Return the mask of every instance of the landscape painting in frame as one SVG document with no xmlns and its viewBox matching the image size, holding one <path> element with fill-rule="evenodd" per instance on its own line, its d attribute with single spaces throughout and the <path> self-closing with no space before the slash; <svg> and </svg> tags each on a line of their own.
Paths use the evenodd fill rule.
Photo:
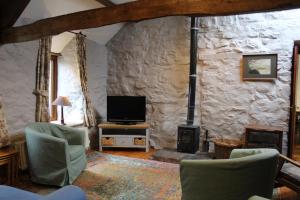
<svg viewBox="0 0 300 200">
<path fill-rule="evenodd" d="M 243 55 L 243 63 L 242 76 L 244 81 L 271 81 L 277 78 L 277 54 L 264 54 L 260 55 Z"/>
</svg>

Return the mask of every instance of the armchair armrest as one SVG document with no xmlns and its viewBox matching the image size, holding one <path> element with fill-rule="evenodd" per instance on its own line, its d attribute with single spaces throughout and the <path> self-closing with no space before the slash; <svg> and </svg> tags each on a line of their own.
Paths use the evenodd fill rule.
<svg viewBox="0 0 300 200">
<path fill-rule="evenodd" d="M 271 152 L 269 151 L 277 152 L 279 155 L 279 152 L 278 151 L 274 149 L 258 148 L 256 149 L 235 149 L 231 152 L 230 157 L 230 159 L 236 158 L 240 158 L 253 155 L 265 152 Z"/>
<path fill-rule="evenodd" d="M 46 196 L 40 199 L 41 200 L 62 200 L 64 199 L 69 200 L 86 200 L 86 196 L 84 192 L 78 187 L 77 186 L 69 185 L 70 186 L 66 186 Z"/>
<path fill-rule="evenodd" d="M 300 168 L 300 163 L 285 156 L 281 154 L 279 154 L 280 159 L 284 161 L 285 162 L 291 163 L 293 165 L 299 168 Z"/>
<path fill-rule="evenodd" d="M 278 172 L 276 180 L 279 185 L 283 185 L 288 187 L 297 192 L 298 194 L 298 199 L 300 196 L 300 163 L 293 160 L 281 154 L 280 154 L 279 158 L 280 161 L 278 167 Z"/>
<path fill-rule="evenodd" d="M 85 134 L 84 130 L 79 130 L 79 129 L 66 126 L 60 126 L 62 133 L 67 141 L 69 145 L 84 145 L 85 143 Z"/>
</svg>

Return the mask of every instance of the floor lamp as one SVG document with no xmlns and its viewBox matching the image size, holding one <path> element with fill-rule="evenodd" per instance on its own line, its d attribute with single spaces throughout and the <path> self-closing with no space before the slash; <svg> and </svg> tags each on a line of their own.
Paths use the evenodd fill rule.
<svg viewBox="0 0 300 200">
<path fill-rule="evenodd" d="M 64 116 L 63 107 L 66 106 L 71 106 L 71 104 L 68 98 L 69 97 L 64 96 L 61 96 L 57 97 L 55 101 L 51 104 L 54 105 L 61 106 L 61 124 L 64 125 L 65 125 L 64 120 Z"/>
</svg>

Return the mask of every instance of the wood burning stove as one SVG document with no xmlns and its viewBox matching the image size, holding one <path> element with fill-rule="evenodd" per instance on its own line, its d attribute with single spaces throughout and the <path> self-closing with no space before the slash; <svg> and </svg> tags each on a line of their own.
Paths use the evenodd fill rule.
<svg viewBox="0 0 300 200">
<path fill-rule="evenodd" d="M 187 120 L 187 124 L 178 126 L 178 130 L 177 149 L 178 152 L 191 153 L 195 153 L 199 149 L 200 127 L 193 125 L 194 121 L 195 99 L 196 92 L 197 58 L 197 52 L 198 36 L 197 36 L 199 28 L 198 27 L 198 18 L 192 17 L 191 20 L 191 30 L 190 61 L 190 68 L 189 83 L 188 106 Z"/>
<path fill-rule="evenodd" d="M 178 126 L 178 133 L 177 146 L 177 150 L 178 152 L 191 153 L 196 153 L 199 149 L 200 128 L 199 126 L 187 125 L 180 125 L 182 126 Z"/>
</svg>

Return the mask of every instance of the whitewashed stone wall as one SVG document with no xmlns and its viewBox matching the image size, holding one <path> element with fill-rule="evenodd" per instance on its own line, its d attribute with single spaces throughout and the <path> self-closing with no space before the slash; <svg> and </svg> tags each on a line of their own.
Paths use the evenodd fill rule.
<svg viewBox="0 0 300 200">
<path fill-rule="evenodd" d="M 109 95 L 143 95 L 147 97 L 147 121 L 151 126 L 151 144 L 158 148 L 163 147 L 172 147 L 176 144 L 177 126 L 180 124 L 185 123 L 187 110 L 186 107 L 187 103 L 187 99 L 189 64 L 189 43 L 188 39 L 189 33 L 189 26 L 188 19 L 183 17 L 168 17 L 170 18 L 159 19 L 129 24 L 118 33 L 108 45 L 108 72 L 107 91 Z"/>
<path fill-rule="evenodd" d="M 83 118 L 84 114 L 83 108 L 84 104 L 83 99 L 83 95 L 81 90 L 80 77 L 77 59 L 76 46 L 76 41 L 74 37 L 67 45 L 63 50 L 58 60 L 58 96 L 68 96 L 73 106 L 64 108 L 64 114 L 66 123 L 78 123 L 83 122 Z M 91 96 L 93 105 L 102 118 L 106 116 L 106 88 L 107 66 L 107 56 L 106 47 L 89 40 L 86 40 L 87 48 L 87 71 L 89 91 Z M 58 110 L 59 115 L 60 117 L 60 108 Z"/>
<path fill-rule="evenodd" d="M 27 123 L 34 121 L 35 115 L 35 97 L 32 93 L 35 86 L 35 73 L 36 59 L 38 48 L 38 42 L 34 41 L 32 42 L 28 42 L 16 44 L 9 44 L 1 46 L 0 47 L 0 94 L 2 97 L 6 117 L 10 133 L 14 133 L 20 131 L 24 128 Z"/>
<path fill-rule="evenodd" d="M 25 128 L 26 124 L 35 120 L 35 107 L 36 101 L 35 97 L 32 93 L 35 86 L 35 75 L 36 61 L 38 49 L 38 41 L 32 41 L 23 43 L 0 45 L 0 97 L 1 95 L 5 111 L 5 115 L 7 120 L 9 132 L 12 134 L 21 131 Z M 31 20 L 25 19 L 19 20 L 21 24 L 27 22 Z"/>
<path fill-rule="evenodd" d="M 107 70 L 107 49 L 104 45 L 100 45 L 97 43 L 90 40 L 86 40 L 87 56 L 87 69 L 88 83 L 90 95 L 91 96 L 93 105 L 96 110 L 102 119 L 106 119 L 106 100 L 107 92 L 106 94 Z"/>
<path fill-rule="evenodd" d="M 83 110 L 83 97 L 81 89 L 79 69 L 77 59 L 76 46 L 76 42 L 75 38 L 68 43 L 62 51 L 60 56 L 58 58 L 58 96 L 65 96 L 69 97 L 69 99 L 72 105 L 71 107 L 64 107 L 64 117 L 66 123 L 78 123 L 83 122 L 84 111 Z M 60 121 L 60 106 L 58 109 L 58 116 Z"/>
<path fill-rule="evenodd" d="M 255 123 L 274 126 L 281 126 L 288 132 L 288 126 L 289 114 L 291 70 L 294 40 L 300 40 L 300 25 L 299 20 L 300 14 L 300 10 L 288 11 L 264 14 L 255 14 L 224 17 L 210 17 L 201 19 L 201 32 L 199 36 L 199 69 L 201 100 L 201 105 L 198 109 L 202 116 L 202 125 L 213 135 L 232 138 L 241 138 L 244 132 L 244 126 L 250 123 Z M 267 54 L 270 53 L 278 53 L 278 79 L 273 82 L 242 82 L 240 74 L 240 68 L 243 54 Z M 286 137 L 284 147 L 286 147 Z"/>
<path fill-rule="evenodd" d="M 256 14 L 222 17 L 207 17 L 201 19 L 201 28 L 198 47 L 199 51 L 198 70 L 197 106 L 196 110 L 199 115 L 196 119 L 196 123 L 201 124 L 202 128 L 207 129 L 212 137 L 241 138 L 244 131 L 244 126 L 250 123 L 281 126 L 288 131 L 290 83 L 291 78 L 290 67 L 294 40 L 300 40 L 299 10 L 288 11 L 264 14 Z M 177 125 L 185 122 L 187 101 L 189 50 L 189 19 L 182 17 L 170 17 L 161 19 L 151 20 L 128 25 L 119 32 L 111 41 L 108 46 L 108 95 L 146 95 L 148 99 L 148 111 L 147 118 L 151 126 L 151 141 L 157 147 L 176 147 L 176 131 Z M 242 82 L 240 72 L 240 65 L 243 54 L 259 54 L 278 53 L 278 79 L 274 82 Z"/>
<path fill-rule="evenodd" d="M 9 131 L 11 133 L 22 132 L 27 124 L 35 121 L 35 107 L 36 101 L 35 97 L 32 93 L 35 86 L 35 75 L 36 61 L 38 49 L 38 41 L 28 42 L 4 45 L 0 46 L 0 94 L 4 105 Z M 87 54 L 88 76 L 88 81 L 90 92 L 94 106 L 104 119 L 106 115 L 106 88 L 107 66 L 107 54 L 106 47 L 89 40 L 87 40 Z M 62 52 L 63 56 L 59 59 L 61 62 L 59 73 L 59 95 L 66 95 L 70 94 L 75 101 L 72 107 L 66 107 L 65 112 L 76 108 L 80 111 L 73 111 L 70 116 L 67 112 L 65 114 L 66 122 L 76 116 L 75 121 L 82 119 L 82 99 L 81 88 L 79 80 L 79 74 L 77 66 L 75 40 L 73 40 Z M 25 24 L 31 22 L 31 19 L 20 19 L 17 24 Z"/>
</svg>

